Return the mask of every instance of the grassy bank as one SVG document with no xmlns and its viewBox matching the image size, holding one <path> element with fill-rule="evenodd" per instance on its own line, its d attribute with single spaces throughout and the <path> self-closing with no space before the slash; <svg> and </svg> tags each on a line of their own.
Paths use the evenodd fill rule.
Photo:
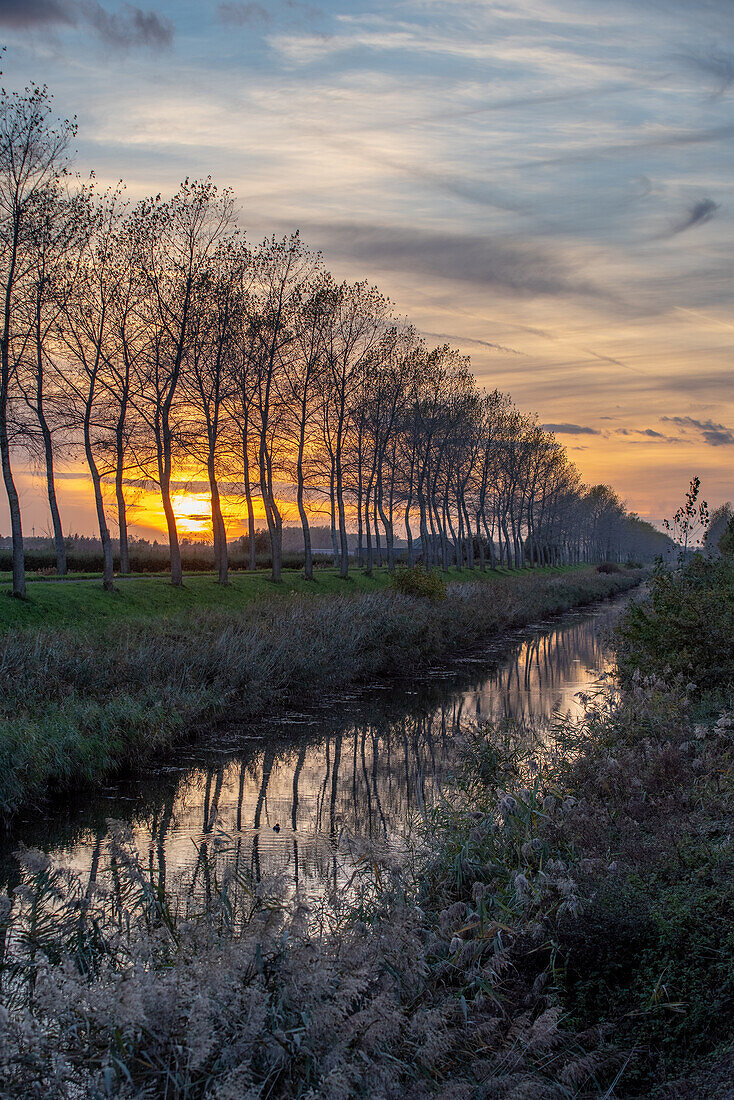
<svg viewBox="0 0 734 1100">
<path fill-rule="evenodd" d="M 110 623 L 162 617 L 185 617 L 200 611 L 243 611 L 254 602 L 265 598 L 286 601 L 293 596 L 310 597 L 347 595 L 382 590 L 390 585 L 390 574 L 386 568 L 375 568 L 370 577 L 355 569 L 345 581 L 334 568 L 317 568 L 313 581 L 305 581 L 302 570 L 284 570 L 282 583 L 273 585 L 268 573 L 232 573 L 229 586 L 219 586 L 214 573 L 185 575 L 183 588 L 173 588 L 168 574 L 117 578 L 115 593 L 103 592 L 98 575 L 65 578 L 39 577 L 28 582 L 28 598 L 23 601 L 11 598 L 10 576 L 0 574 L 0 633 L 24 628 L 94 630 Z M 509 576 L 522 576 L 526 571 L 503 569 L 483 573 L 452 568 L 444 575 L 448 583 L 492 584 Z M 559 575 L 585 567 L 546 567 L 531 571 L 538 575 Z"/>
<path fill-rule="evenodd" d="M 13 973 L 34 982 L 34 1005 L 14 1003 L 0 1055 L 3 1086 L 11 1097 L 39 1094 L 187 1098 L 323 1098 L 555 1100 L 600 1096 L 610 1100 L 723 1100 L 731 1095 L 734 1008 L 733 855 L 730 824 L 734 795 L 731 681 L 724 666 L 704 688 L 683 676 L 667 682 L 633 668 L 634 661 L 657 660 L 662 645 L 675 655 L 665 616 L 654 611 L 659 579 L 646 606 L 647 634 L 628 640 L 639 611 L 622 623 L 625 693 L 620 705 L 605 693 L 590 701 L 581 725 L 559 725 L 553 741 L 508 726 L 470 736 L 461 748 L 454 786 L 427 824 L 423 845 L 398 866 L 393 856 L 369 856 L 373 886 L 342 919 L 304 931 L 304 908 L 287 913 L 272 904 L 265 888 L 237 893 L 237 883 L 220 883 L 206 912 L 177 914 L 151 884 L 123 832 L 111 842 L 118 876 L 115 892 L 96 891 L 54 869 L 38 853 L 26 856 L 26 887 L 5 911 L 22 962 Z M 690 574 L 683 574 L 675 600 L 668 587 L 669 614 L 681 614 L 689 599 Z M 705 667 L 707 640 L 686 639 L 690 660 Z M 719 601 L 719 617 L 732 611 L 725 590 Z"/>
<path fill-rule="evenodd" d="M 188 614 L 119 620 L 94 630 L 13 631 L 0 640 L 0 668 L 6 688 L 0 701 L 0 808 L 7 817 L 26 801 L 42 798 L 45 792 L 99 783 L 117 771 L 163 752 L 199 722 L 210 720 L 236 699 L 238 718 L 260 715 L 268 708 L 375 677 L 417 669 L 502 630 L 625 590 L 639 581 L 639 570 L 605 575 L 588 568 L 559 573 L 529 572 L 485 582 L 450 586 L 446 600 L 437 603 L 387 590 L 317 600 L 306 596 L 272 600 L 248 600 L 242 607 L 194 608 Z"/>
</svg>

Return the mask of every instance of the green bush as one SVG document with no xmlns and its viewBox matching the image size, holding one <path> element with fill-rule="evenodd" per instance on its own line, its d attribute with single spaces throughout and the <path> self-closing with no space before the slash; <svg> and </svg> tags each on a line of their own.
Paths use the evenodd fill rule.
<svg viewBox="0 0 734 1100">
<path fill-rule="evenodd" d="M 648 598 L 632 604 L 620 623 L 619 632 L 618 665 L 624 680 L 629 681 L 636 669 L 667 678 L 679 676 L 693 683 L 700 690 L 726 690 L 734 681 L 734 563 L 725 559 L 711 559 L 697 554 L 676 572 L 660 568 L 653 574 Z"/>
<path fill-rule="evenodd" d="M 393 589 L 404 595 L 427 598 L 433 603 L 440 602 L 446 598 L 446 586 L 442 578 L 436 571 L 427 570 L 419 564 L 413 567 L 401 566 L 397 568 L 392 578 L 391 585 Z"/>
</svg>

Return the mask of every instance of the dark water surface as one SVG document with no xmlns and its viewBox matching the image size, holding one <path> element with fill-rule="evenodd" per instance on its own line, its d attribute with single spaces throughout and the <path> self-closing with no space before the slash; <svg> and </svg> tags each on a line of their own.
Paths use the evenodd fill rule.
<svg viewBox="0 0 734 1100">
<path fill-rule="evenodd" d="M 21 819 L 0 854 L 0 889 L 12 888 L 19 880 L 13 851 L 19 842 L 42 849 L 85 876 L 104 875 L 109 818 L 129 823 L 137 848 L 154 881 L 176 892 L 207 896 L 228 868 L 255 881 L 264 876 L 280 876 L 280 894 L 317 897 L 350 881 L 360 843 L 366 840 L 398 845 L 411 825 L 437 797 L 449 771 L 452 739 L 463 729 L 508 717 L 535 727 L 551 722 L 555 714 L 579 714 L 577 693 L 587 691 L 612 662 L 609 628 L 630 597 L 623 597 L 509 634 L 447 665 L 398 684 L 371 685 L 352 693 L 323 699 L 320 706 L 305 713 L 288 712 L 271 719 L 239 724 L 235 709 L 216 730 L 167 759 L 166 765 Z"/>
</svg>

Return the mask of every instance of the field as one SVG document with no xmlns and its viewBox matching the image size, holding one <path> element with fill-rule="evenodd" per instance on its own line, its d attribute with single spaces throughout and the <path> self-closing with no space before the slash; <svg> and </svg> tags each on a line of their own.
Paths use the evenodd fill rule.
<svg viewBox="0 0 734 1100">
<path fill-rule="evenodd" d="M 75 575 L 71 578 L 29 577 L 27 601 L 11 599 L 9 575 L 0 573 L 0 632 L 26 627 L 81 630 L 104 626 L 112 621 L 129 622 L 143 618 L 181 616 L 204 610 L 240 611 L 256 600 L 287 600 L 293 596 L 332 596 L 374 592 L 390 584 L 390 572 L 385 567 L 374 569 L 371 577 L 355 569 L 345 581 L 334 568 L 317 569 L 313 581 L 306 581 L 301 570 L 284 570 L 282 583 L 274 584 L 266 571 L 254 573 L 231 573 L 231 583 L 225 587 L 218 584 L 213 573 L 194 573 L 186 575 L 182 589 L 171 586 L 167 574 L 133 576 L 116 580 L 116 590 L 111 595 L 102 589 L 98 575 Z M 447 583 L 467 582 L 489 584 L 510 576 L 560 574 L 589 567 L 578 566 L 521 570 L 501 569 L 485 572 L 450 569 L 445 576 Z"/>
</svg>

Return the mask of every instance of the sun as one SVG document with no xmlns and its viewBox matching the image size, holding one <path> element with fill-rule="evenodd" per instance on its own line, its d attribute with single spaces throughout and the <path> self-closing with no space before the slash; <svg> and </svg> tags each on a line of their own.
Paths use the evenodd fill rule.
<svg viewBox="0 0 734 1100">
<path fill-rule="evenodd" d="M 211 531 L 211 507 L 209 495 L 205 493 L 181 492 L 172 495 L 171 500 L 179 531 L 183 535 L 194 537 L 200 537 L 210 535 Z"/>
</svg>

